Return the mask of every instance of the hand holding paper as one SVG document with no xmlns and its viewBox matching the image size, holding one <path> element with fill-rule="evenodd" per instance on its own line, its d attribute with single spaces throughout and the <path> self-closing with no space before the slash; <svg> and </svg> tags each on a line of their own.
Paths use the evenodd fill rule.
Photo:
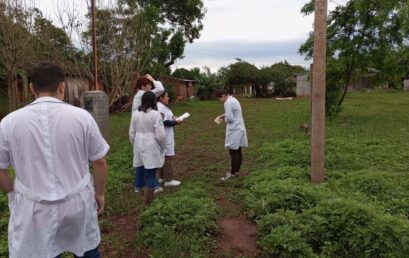
<svg viewBox="0 0 409 258">
<path fill-rule="evenodd" d="M 216 124 L 220 124 L 223 120 L 224 115 L 219 115 L 221 116 L 217 116 L 214 121 L 215 121 Z"/>
<path fill-rule="evenodd" d="M 186 112 L 184 114 L 177 118 L 175 119 L 178 121 L 182 121 L 190 116 L 190 113 Z"/>
</svg>

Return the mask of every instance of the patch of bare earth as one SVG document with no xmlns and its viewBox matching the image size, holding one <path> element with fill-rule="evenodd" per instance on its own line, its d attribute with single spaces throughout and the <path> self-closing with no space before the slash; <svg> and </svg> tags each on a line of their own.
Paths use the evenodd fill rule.
<svg viewBox="0 0 409 258">
<path fill-rule="evenodd" d="M 256 225 L 247 218 L 243 213 L 238 205 L 227 199 L 221 196 L 216 201 L 217 205 L 223 209 L 222 212 L 223 216 L 216 221 L 219 227 L 219 233 L 216 237 L 217 244 L 216 248 L 212 252 L 211 257 L 256 257 L 258 253 L 257 240 L 257 230 Z"/>
</svg>

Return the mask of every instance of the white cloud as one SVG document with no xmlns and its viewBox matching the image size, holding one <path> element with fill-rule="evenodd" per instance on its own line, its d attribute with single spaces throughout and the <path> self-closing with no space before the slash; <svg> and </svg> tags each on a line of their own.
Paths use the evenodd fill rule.
<svg viewBox="0 0 409 258">
<path fill-rule="evenodd" d="M 175 67 L 200 67 L 204 65 L 208 66 L 215 70 L 222 66 L 226 66 L 234 61 L 235 56 L 260 65 L 268 65 L 280 61 L 287 60 L 291 63 L 305 65 L 309 63 L 297 54 L 298 47 L 307 37 L 313 26 L 313 15 L 305 17 L 300 12 L 302 6 L 310 0 L 203 0 L 207 12 L 203 21 L 204 28 L 199 39 L 186 47 L 185 58 L 177 62 Z M 87 11 L 87 0 L 37 0 L 42 11 L 50 18 L 54 20 L 55 11 L 65 3 L 76 6 L 83 17 Z M 329 0 L 329 10 L 334 9 L 335 5 L 344 4 L 349 0 Z M 115 0 L 97 0 L 97 5 L 100 6 Z"/>
</svg>

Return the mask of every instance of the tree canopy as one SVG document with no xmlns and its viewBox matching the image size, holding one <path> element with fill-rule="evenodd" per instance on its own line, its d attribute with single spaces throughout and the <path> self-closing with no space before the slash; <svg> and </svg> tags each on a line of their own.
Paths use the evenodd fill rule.
<svg viewBox="0 0 409 258">
<path fill-rule="evenodd" d="M 349 85 L 354 75 L 368 73 L 368 69 L 379 71 L 374 77 L 375 82 L 397 85 L 401 84 L 402 79 L 408 71 L 408 65 L 404 62 L 407 58 L 407 50 L 409 42 L 408 25 L 409 16 L 407 0 L 392 0 L 388 1 L 376 0 L 350 0 L 344 5 L 337 6 L 328 16 L 328 31 L 327 38 L 328 42 L 327 61 L 329 71 L 327 78 L 338 83 L 327 83 L 329 91 L 339 91 L 338 97 L 332 99 L 335 106 L 332 110 L 339 112 Z M 308 58 L 312 58 L 313 44 L 313 33 L 300 48 L 299 52 Z M 314 10 L 314 1 L 310 1 L 302 8 L 301 12 L 306 15 L 311 14 Z"/>
</svg>

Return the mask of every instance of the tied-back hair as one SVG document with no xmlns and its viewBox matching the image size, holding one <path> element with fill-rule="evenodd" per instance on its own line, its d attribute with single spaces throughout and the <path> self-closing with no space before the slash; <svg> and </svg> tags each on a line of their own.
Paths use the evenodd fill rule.
<svg viewBox="0 0 409 258">
<path fill-rule="evenodd" d="M 142 111 L 146 113 L 149 109 L 157 110 L 157 99 L 155 94 L 151 91 L 146 91 L 142 96 L 142 103 L 140 107 L 139 106 L 138 111 Z"/>
<path fill-rule="evenodd" d="M 228 90 L 225 88 L 221 89 L 218 89 L 215 94 L 216 97 L 219 98 L 220 98 L 224 95 L 226 95 L 226 96 L 230 94 Z"/>
<path fill-rule="evenodd" d="M 140 90 L 141 90 L 142 86 L 150 84 L 152 85 L 152 89 L 154 89 L 155 88 L 153 83 L 148 79 L 144 76 L 140 77 L 139 77 L 136 82 L 134 88 L 135 91 Z"/>
</svg>

